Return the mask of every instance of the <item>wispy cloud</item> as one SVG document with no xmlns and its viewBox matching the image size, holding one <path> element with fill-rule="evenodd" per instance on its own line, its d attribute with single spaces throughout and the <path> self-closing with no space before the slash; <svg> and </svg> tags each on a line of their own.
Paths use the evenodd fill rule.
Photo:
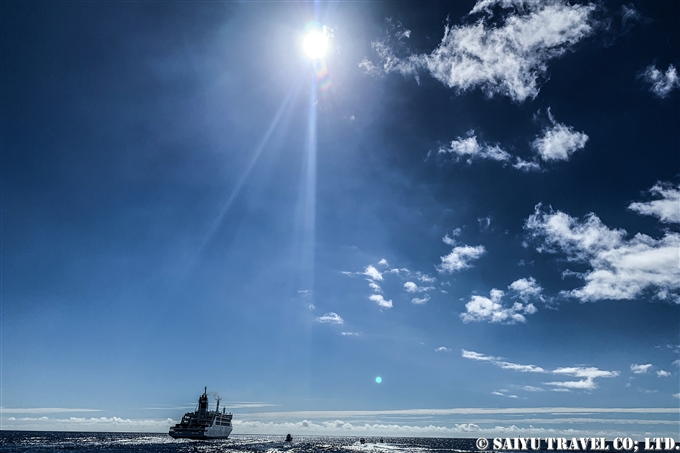
<svg viewBox="0 0 680 453">
<path fill-rule="evenodd" d="M 415 283 L 410 281 L 403 284 L 404 288 L 407 292 L 412 293 L 418 293 L 430 291 L 436 288 L 430 286 L 426 287 L 419 286 Z"/>
<path fill-rule="evenodd" d="M 653 65 L 648 66 L 641 74 L 642 79 L 650 84 L 650 91 L 660 98 L 664 98 L 668 96 L 671 91 L 680 87 L 680 80 L 678 76 L 676 68 L 671 63 L 665 73 L 662 72 Z"/>
<path fill-rule="evenodd" d="M 327 323 L 332 324 L 341 325 L 345 322 L 344 321 L 338 314 L 333 312 L 328 312 L 330 313 L 327 313 L 322 316 L 316 318 L 316 321 L 320 323 Z"/>
<path fill-rule="evenodd" d="M 669 183 L 663 182 L 659 182 L 650 189 L 651 194 L 661 197 L 661 199 L 648 202 L 633 202 L 627 208 L 641 214 L 654 216 L 664 223 L 680 223 L 680 185 L 676 187 Z"/>
<path fill-rule="evenodd" d="M 620 374 L 616 371 L 610 371 L 600 370 L 595 367 L 564 367 L 553 370 L 552 373 L 555 374 L 567 375 L 579 378 L 585 378 L 578 381 L 568 381 L 546 382 L 543 384 L 569 389 L 575 389 L 592 390 L 597 388 L 597 385 L 593 379 L 600 378 L 609 378 L 616 377 Z"/>
<path fill-rule="evenodd" d="M 488 362 L 503 369 L 505 369 L 522 372 L 543 373 L 547 372 L 543 368 L 533 365 L 524 365 L 508 362 L 501 359 L 503 358 L 490 356 L 475 352 L 462 349 L 461 352 L 461 357 L 472 360 Z"/>
<path fill-rule="evenodd" d="M 487 159 L 506 162 L 511 159 L 511 155 L 500 147 L 498 144 L 493 145 L 489 145 L 485 143 L 480 144 L 477 139 L 474 130 L 469 130 L 466 138 L 459 137 L 451 141 L 448 147 L 442 147 L 438 150 L 438 154 L 450 154 L 457 160 L 464 159 L 469 163 L 476 159 Z"/>
<path fill-rule="evenodd" d="M 341 335 L 346 336 L 359 336 L 360 334 L 356 332 L 341 332 Z"/>
<path fill-rule="evenodd" d="M 434 348 L 435 352 L 451 352 L 451 349 L 448 348 L 443 346 L 439 346 L 441 347 Z"/>
<path fill-rule="evenodd" d="M 479 2 L 470 14 L 481 13 L 496 5 L 506 10 L 501 13 L 501 24 L 491 24 L 489 13 L 470 25 L 446 25 L 441 43 L 429 54 L 413 54 L 399 58 L 389 40 L 374 41 L 372 45 L 379 58 L 377 66 L 365 58 L 360 65 L 366 71 L 373 74 L 397 72 L 405 76 L 418 77 L 419 72 L 426 71 L 433 77 L 447 86 L 462 91 L 479 88 L 488 96 L 503 95 L 517 101 L 523 101 L 528 98 L 535 98 L 539 91 L 539 80 L 546 73 L 549 61 L 561 55 L 593 32 L 594 21 L 591 16 L 596 7 L 592 4 L 584 5 L 572 5 L 564 1 L 536 2 Z M 480 3 L 486 5 L 480 9 Z"/>
<path fill-rule="evenodd" d="M 656 373 L 657 377 L 667 377 L 671 376 L 671 373 L 667 371 L 663 370 L 658 370 Z"/>
<path fill-rule="evenodd" d="M 605 299 L 632 299 L 638 297 L 647 289 L 655 291 L 657 298 L 680 302 L 679 296 L 671 292 L 680 288 L 680 270 L 677 265 L 680 242 L 680 233 L 668 232 L 660 239 L 654 239 L 638 232 L 632 239 L 625 239 L 626 231 L 607 228 L 593 212 L 581 221 L 559 211 L 546 210 L 539 204 L 532 215 L 526 220 L 525 227 L 533 237 L 541 241 L 536 249 L 553 253 L 560 251 L 564 252 L 569 260 L 589 263 L 592 269 L 584 274 L 586 286 L 562 293 L 568 296 L 575 297 L 583 301 L 595 301 Z"/>
<path fill-rule="evenodd" d="M 430 295 L 426 294 L 421 298 L 414 297 L 411 301 L 413 304 L 420 305 L 426 304 L 430 299 Z"/>
<path fill-rule="evenodd" d="M 523 365 L 505 361 L 499 357 L 494 357 L 463 349 L 461 353 L 462 357 L 473 360 L 488 362 L 503 369 L 521 372 L 540 373 L 571 376 L 582 379 L 578 381 L 562 381 L 544 382 L 544 385 L 555 386 L 563 391 L 573 389 L 592 390 L 598 387 L 594 380 L 597 378 L 610 378 L 619 376 L 619 371 L 611 371 L 601 370 L 595 367 L 561 367 L 550 371 L 538 366 L 532 365 Z M 526 386 L 524 390 L 533 391 L 542 391 L 542 389 L 536 390 L 536 387 Z"/>
<path fill-rule="evenodd" d="M 634 364 L 630 366 L 630 370 L 634 373 L 637 374 L 646 374 L 652 366 L 652 364 Z"/>
<path fill-rule="evenodd" d="M 453 246 L 451 253 L 441 257 L 441 264 L 437 266 L 438 272 L 450 274 L 471 267 L 470 262 L 479 258 L 485 253 L 485 249 L 482 245 L 476 246 L 460 245 L 447 234 L 442 240 L 446 244 Z"/>
<path fill-rule="evenodd" d="M 101 409 L 72 408 L 57 408 L 53 407 L 43 408 L 12 408 L 0 407 L 0 413 L 5 414 L 42 414 L 65 413 L 75 413 L 96 412 L 100 412 Z"/>
</svg>

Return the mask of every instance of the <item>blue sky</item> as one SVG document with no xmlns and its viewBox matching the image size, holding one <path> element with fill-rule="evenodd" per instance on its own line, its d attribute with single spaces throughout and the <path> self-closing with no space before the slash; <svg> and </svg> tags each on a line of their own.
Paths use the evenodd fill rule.
<svg viewBox="0 0 680 453">
<path fill-rule="evenodd" d="M 598 434 L 605 436 L 680 436 L 680 229 L 680 106 L 678 2 L 477 1 L 436 3 L 313 2 L 24 2 L 2 3 L 2 238 L 1 428 L 163 432 L 194 404 L 204 385 L 235 413 L 235 433 L 439 436 Z M 302 42 L 312 29 L 327 35 L 328 51 L 318 60 L 305 55 Z"/>
</svg>

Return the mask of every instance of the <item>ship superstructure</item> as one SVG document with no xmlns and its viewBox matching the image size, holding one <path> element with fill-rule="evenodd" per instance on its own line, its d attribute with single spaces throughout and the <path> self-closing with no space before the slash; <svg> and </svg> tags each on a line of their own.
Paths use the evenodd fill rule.
<svg viewBox="0 0 680 453">
<path fill-rule="evenodd" d="M 226 413 L 224 407 L 220 413 L 219 403 L 221 399 L 217 398 L 216 410 L 212 411 L 209 410 L 207 391 L 207 386 L 203 394 L 199 397 L 198 404 L 196 411 L 185 413 L 180 422 L 169 429 L 169 435 L 174 438 L 205 439 L 227 439 L 232 430 L 232 413 Z"/>
</svg>

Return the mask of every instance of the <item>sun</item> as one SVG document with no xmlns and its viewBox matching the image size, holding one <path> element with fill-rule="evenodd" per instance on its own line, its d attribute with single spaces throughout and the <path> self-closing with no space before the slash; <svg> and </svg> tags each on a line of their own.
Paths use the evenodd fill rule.
<svg viewBox="0 0 680 453">
<path fill-rule="evenodd" d="M 328 37 L 325 30 L 315 30 L 309 31 L 303 40 L 303 48 L 307 56 L 313 59 L 319 59 L 324 56 L 328 48 Z"/>
</svg>

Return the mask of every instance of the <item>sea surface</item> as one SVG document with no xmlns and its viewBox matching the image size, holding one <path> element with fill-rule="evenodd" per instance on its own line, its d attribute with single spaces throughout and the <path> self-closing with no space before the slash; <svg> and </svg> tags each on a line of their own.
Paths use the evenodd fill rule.
<svg viewBox="0 0 680 453">
<path fill-rule="evenodd" d="M 33 432 L 25 431 L 0 431 L 0 453 L 54 452 L 113 453 L 132 452 L 165 453 L 221 452 L 292 453 L 399 453 L 454 452 L 476 452 L 475 439 L 413 438 L 365 437 L 365 444 L 360 443 L 360 437 L 293 436 L 293 442 L 284 442 L 284 436 L 233 435 L 226 440 L 197 441 L 182 439 L 173 439 L 166 434 L 122 433 Z"/>
</svg>

